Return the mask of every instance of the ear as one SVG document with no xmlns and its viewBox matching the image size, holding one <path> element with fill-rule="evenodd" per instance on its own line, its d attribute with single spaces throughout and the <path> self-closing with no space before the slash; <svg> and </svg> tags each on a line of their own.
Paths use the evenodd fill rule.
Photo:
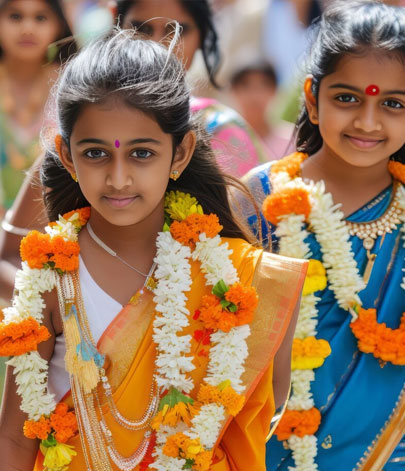
<svg viewBox="0 0 405 471">
<path fill-rule="evenodd" d="M 171 167 L 171 172 L 176 170 L 180 176 L 189 163 L 193 155 L 195 149 L 196 143 L 196 135 L 194 131 L 188 131 L 185 135 L 182 142 L 177 146 L 176 150 Z"/>
<path fill-rule="evenodd" d="M 313 76 L 307 76 L 305 80 L 304 85 L 305 104 L 308 114 L 310 120 L 312 124 L 319 125 L 318 116 L 318 111 L 316 99 L 312 91 L 312 82 Z"/>
<path fill-rule="evenodd" d="M 72 159 L 71 158 L 70 152 L 66 143 L 62 136 L 58 134 L 55 138 L 55 147 L 58 154 L 61 162 L 65 168 L 71 175 L 75 175 L 75 170 Z"/>
</svg>

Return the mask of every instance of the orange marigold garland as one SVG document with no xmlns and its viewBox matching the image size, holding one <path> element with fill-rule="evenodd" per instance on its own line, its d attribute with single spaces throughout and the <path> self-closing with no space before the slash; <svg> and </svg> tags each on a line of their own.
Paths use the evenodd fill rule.
<svg viewBox="0 0 405 471">
<path fill-rule="evenodd" d="M 173 221 L 170 227 L 170 232 L 173 238 L 182 244 L 194 249 L 199 239 L 200 234 L 205 233 L 208 238 L 214 238 L 223 228 L 219 223 L 218 217 L 214 214 L 210 214 L 208 215 L 195 213 L 190 215 L 182 221 Z"/>
<path fill-rule="evenodd" d="M 385 323 L 378 323 L 376 309 L 367 309 L 359 308 L 358 319 L 350 324 L 353 333 L 358 341 L 358 346 L 359 350 L 365 353 L 371 353 L 377 358 L 383 361 L 390 362 L 397 365 L 405 365 L 405 313 L 402 315 L 399 328 L 394 329 L 387 327 Z"/>
<path fill-rule="evenodd" d="M 390 160 L 388 164 L 388 169 L 391 174 L 394 178 L 402 183 L 405 183 L 405 164 L 402 163 L 398 161 Z"/>
<path fill-rule="evenodd" d="M 225 384 L 223 389 L 207 384 L 201 384 L 197 397 L 198 401 L 203 404 L 216 403 L 222 404 L 226 410 L 229 415 L 235 416 L 239 413 L 243 406 L 245 401 L 245 397 L 237 393 L 229 384 Z"/>
<path fill-rule="evenodd" d="M 41 325 L 32 317 L 28 317 L 20 322 L 12 322 L 8 324 L 0 323 L 0 356 L 18 356 L 37 349 L 38 344 L 46 340 L 50 337 L 50 333 L 46 327 Z"/>
<path fill-rule="evenodd" d="M 303 214 L 307 219 L 311 210 L 311 205 L 308 193 L 305 189 L 297 188 L 288 188 L 279 192 L 268 195 L 264 201 L 262 209 L 264 217 L 274 225 L 278 224 L 280 217 L 294 213 L 295 214 Z"/>
<path fill-rule="evenodd" d="M 237 326 L 241 326 L 252 322 L 258 302 L 258 298 L 257 293 L 254 287 L 248 287 L 244 286 L 240 283 L 234 283 L 230 288 L 221 280 L 213 289 L 213 294 L 203 296 L 200 311 L 200 317 L 207 329 L 221 330 L 228 333 L 231 328 Z"/>
<path fill-rule="evenodd" d="M 318 430 L 321 420 L 321 414 L 317 408 L 314 407 L 308 410 L 302 410 L 300 411 L 287 409 L 280 420 L 275 433 L 279 441 L 287 440 L 292 434 L 302 437 L 306 435 L 314 435 Z"/>
<path fill-rule="evenodd" d="M 302 164 L 308 156 L 306 153 L 295 152 L 273 163 L 271 170 L 272 173 L 287 172 L 291 178 L 299 174 L 301 170 L 301 166 Z"/>
</svg>

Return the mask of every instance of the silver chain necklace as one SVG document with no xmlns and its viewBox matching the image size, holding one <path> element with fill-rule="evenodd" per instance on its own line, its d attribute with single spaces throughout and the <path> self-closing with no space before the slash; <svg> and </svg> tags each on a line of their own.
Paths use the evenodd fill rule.
<svg viewBox="0 0 405 471">
<path fill-rule="evenodd" d="M 89 234 L 92 239 L 103 249 L 112 256 L 118 259 L 119 260 L 128 267 L 136 272 L 146 278 L 149 278 L 155 266 L 155 263 L 153 263 L 149 273 L 146 274 L 142 272 L 133 266 L 131 265 L 122 258 L 114 251 L 103 242 L 94 232 L 89 222 L 88 222 L 86 227 Z"/>
</svg>

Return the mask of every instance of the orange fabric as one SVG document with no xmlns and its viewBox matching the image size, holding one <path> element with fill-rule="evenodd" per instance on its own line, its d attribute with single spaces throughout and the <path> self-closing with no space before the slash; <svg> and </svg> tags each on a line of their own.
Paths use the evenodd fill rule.
<svg viewBox="0 0 405 471">
<path fill-rule="evenodd" d="M 249 357 L 243 379 L 246 386 L 247 403 L 237 417 L 224 423 L 211 471 L 265 471 L 265 439 L 269 430 L 269 424 L 275 410 L 272 383 L 272 360 L 282 340 L 301 290 L 306 270 L 305 263 L 265 253 L 238 239 L 226 239 L 233 252 L 231 257 L 243 284 L 257 286 L 260 298 L 258 311 L 251 326 L 252 334 L 248 339 Z M 99 350 L 107 355 L 110 363 L 107 372 L 114 391 L 114 400 L 120 412 L 126 417 L 134 419 L 141 416 L 148 404 L 155 359 L 155 346 L 152 340 L 153 296 L 149 293 L 127 305 L 106 330 L 99 342 Z M 192 318 L 195 310 L 199 308 L 202 296 L 210 291 L 205 285 L 205 280 L 198 263 L 193 262 L 191 276 L 193 282 L 187 305 L 190 313 L 190 324 L 183 333 L 193 336 L 195 331 L 202 328 L 201 321 Z M 113 434 L 116 447 L 123 456 L 130 456 L 141 442 L 145 431 L 128 431 L 117 424 L 111 416 L 106 405 L 103 405 L 103 414 Z M 204 352 L 208 347 L 193 338 L 191 351 L 195 356 L 195 370 L 191 372 L 195 387 L 191 394 L 192 398 L 196 396 L 198 387 L 206 372 L 208 357 Z M 79 435 L 68 442 L 75 447 L 78 454 L 71 463 L 68 471 L 82 471 L 86 469 Z M 40 457 L 33 471 L 43 471 Z M 129 365 L 125 372 L 119 365 Z M 112 463 L 112 470 L 117 471 L 117 467 Z M 263 283 L 263 276 L 268 279 Z M 66 397 L 67 402 L 72 398 Z"/>
</svg>

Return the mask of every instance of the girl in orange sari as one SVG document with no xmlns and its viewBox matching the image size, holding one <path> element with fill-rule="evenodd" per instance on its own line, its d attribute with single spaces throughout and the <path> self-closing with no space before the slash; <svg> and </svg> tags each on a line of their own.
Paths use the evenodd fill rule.
<svg viewBox="0 0 405 471">
<path fill-rule="evenodd" d="M 296 309 L 307 263 L 264 253 L 250 245 L 231 213 L 226 186 L 235 182 L 221 173 L 199 123 L 190 119 L 189 96 L 182 68 L 169 49 L 139 38 L 132 31 L 116 31 L 82 50 L 65 68 L 55 90 L 58 128 L 54 146 L 48 150 L 42 174 L 50 220 L 45 234 L 32 231 L 21 244 L 22 268 L 16 276 L 16 294 L 0 328 L 0 355 L 11 356 L 0 426 L 0 446 L 3 470 L 42 471 L 179 470 L 212 471 L 265 470 L 265 441 L 276 405 L 284 401 L 289 386 L 290 354 Z"/>
</svg>

